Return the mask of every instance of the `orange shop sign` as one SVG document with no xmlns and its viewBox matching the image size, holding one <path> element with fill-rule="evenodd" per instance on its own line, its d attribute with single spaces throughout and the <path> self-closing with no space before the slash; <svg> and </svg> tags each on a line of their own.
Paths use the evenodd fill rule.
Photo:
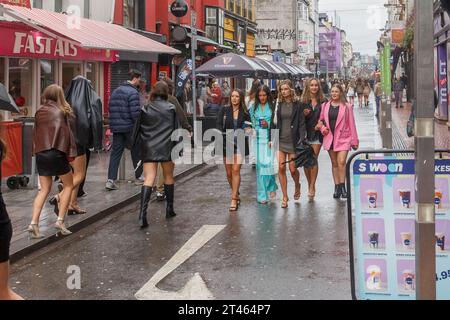
<svg viewBox="0 0 450 320">
<path fill-rule="evenodd" d="M 404 29 L 393 29 L 392 32 L 392 43 L 395 44 L 402 44 L 404 40 L 404 37 L 405 33 Z"/>
<path fill-rule="evenodd" d="M 0 4 L 1 3 L 12 5 L 15 5 L 24 7 L 31 8 L 30 0 L 0 0 Z"/>
</svg>

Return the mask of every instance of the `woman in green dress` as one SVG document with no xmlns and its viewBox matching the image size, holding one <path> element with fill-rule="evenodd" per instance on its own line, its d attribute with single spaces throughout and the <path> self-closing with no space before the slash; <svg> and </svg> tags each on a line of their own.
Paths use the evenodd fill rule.
<svg viewBox="0 0 450 320">
<path fill-rule="evenodd" d="M 255 146 L 256 165 L 257 185 L 257 201 L 262 204 L 267 204 L 269 199 L 269 194 L 272 199 L 276 197 L 276 192 L 278 188 L 275 178 L 276 172 L 274 162 L 274 153 L 272 149 L 271 138 L 271 131 L 270 133 L 272 115 L 274 110 L 274 106 L 270 97 L 270 88 L 263 84 L 257 91 L 254 107 L 250 109 L 251 120 L 256 133 Z"/>
</svg>

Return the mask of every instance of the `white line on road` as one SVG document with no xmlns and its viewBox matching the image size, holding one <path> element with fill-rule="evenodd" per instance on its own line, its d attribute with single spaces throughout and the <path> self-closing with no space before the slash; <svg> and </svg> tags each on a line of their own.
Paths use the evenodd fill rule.
<svg viewBox="0 0 450 320">
<path fill-rule="evenodd" d="M 168 262 L 159 270 L 153 276 L 135 295 L 136 298 L 140 300 L 172 300 L 181 299 L 183 300 L 196 299 L 200 300 L 213 299 L 213 296 L 206 286 L 203 280 L 198 273 L 180 290 L 176 292 L 163 291 L 157 288 L 157 284 L 182 264 L 206 244 L 210 240 L 226 227 L 223 225 L 204 225 L 198 230 Z"/>
</svg>

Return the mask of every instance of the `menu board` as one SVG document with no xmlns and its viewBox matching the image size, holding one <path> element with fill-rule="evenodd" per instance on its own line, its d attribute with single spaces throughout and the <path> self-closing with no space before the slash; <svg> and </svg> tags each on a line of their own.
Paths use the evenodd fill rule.
<svg viewBox="0 0 450 320">
<path fill-rule="evenodd" d="M 415 299 L 415 191 L 414 160 L 390 157 L 377 160 L 356 160 L 353 165 L 353 191 L 355 222 L 354 227 L 355 243 L 354 247 L 355 261 L 356 292 L 359 299 L 382 300 L 402 300 Z M 435 162 L 435 191 L 436 229 L 435 239 L 436 243 L 436 277 L 437 299 L 450 300 L 450 294 L 450 159 L 440 159 Z"/>
</svg>

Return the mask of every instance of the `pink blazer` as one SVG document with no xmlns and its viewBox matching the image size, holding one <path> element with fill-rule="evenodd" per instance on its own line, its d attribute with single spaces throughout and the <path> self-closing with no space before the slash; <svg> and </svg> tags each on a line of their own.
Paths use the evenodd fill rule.
<svg viewBox="0 0 450 320">
<path fill-rule="evenodd" d="M 339 112 L 334 134 L 330 131 L 328 135 L 324 135 L 323 142 L 323 146 L 325 150 L 330 150 L 333 142 L 333 151 L 350 151 L 353 146 L 359 145 L 359 141 L 354 116 L 352 104 L 341 104 L 339 108 Z M 322 107 L 320 118 L 324 125 L 321 130 L 322 134 L 326 128 L 330 128 L 329 119 L 329 111 L 331 106 L 331 102 L 327 102 Z"/>
</svg>

